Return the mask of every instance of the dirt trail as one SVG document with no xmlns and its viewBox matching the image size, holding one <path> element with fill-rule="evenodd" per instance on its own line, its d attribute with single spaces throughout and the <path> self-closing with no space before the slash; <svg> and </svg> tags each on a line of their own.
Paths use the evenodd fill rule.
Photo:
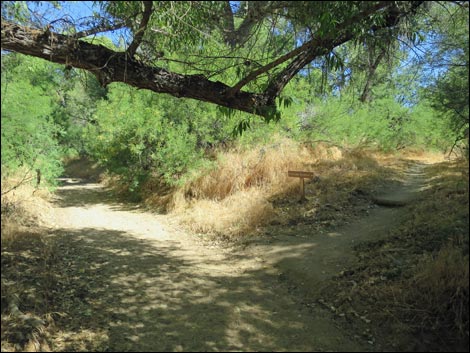
<svg viewBox="0 0 470 353">
<path fill-rule="evenodd" d="M 255 256 L 262 256 L 268 266 L 276 269 L 280 279 L 285 282 L 291 293 L 302 299 L 303 304 L 311 307 L 313 312 L 321 308 L 327 308 L 334 314 L 338 323 L 343 322 L 343 327 L 347 327 L 359 337 L 368 343 L 368 350 L 379 351 L 394 351 L 394 347 L 382 346 L 385 342 L 382 337 L 373 337 L 370 330 L 362 331 L 364 326 L 361 320 L 367 321 L 367 317 L 362 317 L 357 324 L 349 319 L 341 318 L 331 304 L 331 298 L 322 298 L 324 287 L 331 286 L 336 276 L 346 273 L 357 265 L 358 259 L 354 254 L 354 246 L 365 241 L 378 240 L 386 238 L 391 230 L 400 225 L 406 212 L 406 208 L 401 207 L 415 200 L 422 189 L 426 187 L 425 163 L 412 162 L 404 173 L 402 181 L 381 189 L 374 198 L 376 205 L 369 211 L 367 216 L 341 226 L 328 228 L 319 233 L 307 223 L 285 228 L 273 227 L 268 231 L 268 236 L 255 241 L 245 250 Z M 378 321 L 369 325 L 381 325 Z"/>
<path fill-rule="evenodd" d="M 368 348 L 337 327 L 327 311 L 321 310 L 314 311 L 296 301 L 279 279 L 276 272 L 267 267 L 264 259 L 202 246 L 180 230 L 175 229 L 161 216 L 141 211 L 131 205 L 117 203 L 111 194 L 99 185 L 66 178 L 57 192 L 55 235 L 67 251 L 77 254 L 70 259 L 70 276 L 86 282 L 87 286 L 73 295 L 81 297 L 83 304 L 70 308 L 70 315 L 84 315 L 94 320 L 84 320 L 75 331 L 91 331 L 105 337 L 102 347 L 112 351 L 333 351 L 364 351 Z"/>
<path fill-rule="evenodd" d="M 417 194 L 425 184 L 424 163 L 412 163 L 404 174 L 402 182 L 382 188 L 375 197 L 376 206 L 369 211 L 367 216 L 351 223 L 339 227 L 335 227 L 319 232 L 307 224 L 302 224 L 291 227 L 280 228 L 276 227 L 269 228 L 267 238 L 257 240 L 247 251 L 258 254 L 262 254 L 268 265 L 277 268 L 279 275 L 287 281 L 291 287 L 299 290 L 306 300 L 317 301 L 324 282 L 343 271 L 347 271 L 357 260 L 353 253 L 353 247 L 360 242 L 379 239 L 387 236 L 389 230 L 399 225 L 405 212 L 403 208 L 399 208 L 416 198 Z"/>
<path fill-rule="evenodd" d="M 99 185 L 65 178 L 64 185 L 57 191 L 55 235 L 79 255 L 71 266 L 81 279 L 86 279 L 88 286 L 82 295 L 87 315 L 96 318 L 94 325 L 88 324 L 79 328 L 103 333 L 107 340 L 103 344 L 108 350 L 119 351 L 374 351 L 375 347 L 337 325 L 331 313 L 315 303 L 317 292 L 323 281 L 343 270 L 354 260 L 351 247 L 357 242 L 385 235 L 387 229 L 399 224 L 402 209 L 378 207 L 372 210 L 369 216 L 354 223 L 319 234 L 310 231 L 308 225 L 286 228 L 272 227 L 270 236 L 257 239 L 243 250 L 231 251 L 201 245 L 188 235 L 169 224 L 166 217 L 145 212 L 131 205 L 118 203 L 113 196 Z M 423 182 L 421 165 L 414 165 L 406 179 L 406 183 L 384 191 L 377 199 L 399 203 L 407 201 Z M 299 300 L 292 288 L 301 289 L 303 299 Z"/>
</svg>

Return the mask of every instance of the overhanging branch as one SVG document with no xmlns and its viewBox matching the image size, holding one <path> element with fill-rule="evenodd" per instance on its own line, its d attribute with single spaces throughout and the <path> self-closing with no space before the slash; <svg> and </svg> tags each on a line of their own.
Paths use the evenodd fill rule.
<svg viewBox="0 0 470 353">
<path fill-rule="evenodd" d="M 72 36 L 68 36 L 52 32 L 48 30 L 44 31 L 22 26 L 2 20 L 1 28 L 1 45 L 3 50 L 8 50 L 45 59 L 52 62 L 69 65 L 73 67 L 89 71 L 95 75 L 103 86 L 113 82 L 122 82 L 138 88 L 151 90 L 160 93 L 167 93 L 176 97 L 191 98 L 266 117 L 276 108 L 262 94 L 241 92 L 229 97 L 226 93 L 232 88 L 223 83 L 211 81 L 201 75 L 184 75 L 172 72 L 159 67 L 151 67 L 130 57 L 124 52 L 117 52 L 102 46 L 78 40 Z"/>
<path fill-rule="evenodd" d="M 326 54 L 336 47 L 354 38 L 354 25 L 374 14 L 383 11 L 388 11 L 387 19 L 384 23 L 383 27 L 387 27 L 396 25 L 396 19 L 402 14 L 396 11 L 395 3 L 391 1 L 381 1 L 366 7 L 354 16 L 349 18 L 345 21 L 336 25 L 330 32 L 322 36 L 316 36 L 299 47 L 271 62 L 253 71 L 241 80 L 230 90 L 229 94 L 235 94 L 250 82 L 254 80 L 262 74 L 272 69 L 295 57 L 291 64 L 273 79 L 265 93 L 270 96 L 277 96 L 285 86 L 303 67 L 316 58 Z M 389 20 L 392 16 L 394 21 Z"/>
<path fill-rule="evenodd" d="M 363 22 L 363 29 L 376 29 L 395 26 L 401 17 L 417 8 L 423 1 L 412 1 L 407 11 L 393 1 L 376 2 L 366 6 L 355 15 L 348 18 L 321 36 L 316 36 L 299 47 L 251 73 L 233 87 L 218 81 L 214 82 L 201 75 L 184 75 L 169 71 L 159 67 L 149 66 L 135 59 L 133 55 L 143 39 L 152 11 L 152 2 L 145 1 L 140 25 L 127 52 L 118 52 L 105 47 L 80 40 L 72 35 L 64 35 L 47 30 L 40 30 L 19 25 L 2 19 L 2 49 L 9 50 L 90 71 L 96 76 L 103 86 L 113 82 L 122 82 L 135 87 L 161 93 L 167 93 L 176 97 L 184 97 L 217 104 L 221 106 L 271 118 L 276 109 L 275 100 L 287 84 L 300 70 L 317 57 L 327 54 L 337 46 L 357 37 L 354 24 Z M 246 92 L 241 89 L 260 75 L 288 61 L 292 61 L 270 81 L 266 90 L 261 93 Z M 366 24 L 371 15 L 378 12 L 384 14 L 384 21 L 379 28 Z M 258 11 L 252 11 L 250 18 L 261 16 Z M 258 10 L 267 5 L 263 3 L 253 8 Z"/>
</svg>

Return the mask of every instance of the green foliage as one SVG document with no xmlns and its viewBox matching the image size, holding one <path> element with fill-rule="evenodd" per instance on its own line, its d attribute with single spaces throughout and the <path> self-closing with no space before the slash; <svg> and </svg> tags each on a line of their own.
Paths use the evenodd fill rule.
<svg viewBox="0 0 470 353">
<path fill-rule="evenodd" d="M 449 7 L 447 11 L 443 11 L 441 6 L 437 5 L 431 8 L 431 21 L 427 22 L 433 28 L 428 34 L 434 43 L 434 50 L 425 57 L 430 62 L 440 62 L 439 75 L 428 78 L 432 83 L 426 88 L 427 96 L 433 108 L 439 112 L 441 117 L 447 124 L 447 128 L 454 133 L 455 144 L 461 143 L 464 147 L 468 156 L 469 106 L 469 12 L 468 6 L 457 5 Z"/>
<path fill-rule="evenodd" d="M 88 73 L 84 72 L 79 72 L 73 69 L 65 71 L 64 75 L 58 75 L 55 80 L 56 84 L 55 90 L 57 93 L 58 103 L 55 107 L 52 115 L 55 123 L 60 127 L 61 132 L 58 136 L 59 143 L 72 153 L 85 154 L 86 148 L 82 136 L 87 125 L 94 124 L 94 113 L 99 99 L 106 97 L 106 89 L 100 87 L 96 79 Z"/>
<path fill-rule="evenodd" d="M 325 140 L 344 145 L 372 145 L 384 150 L 395 150 L 407 147 L 448 149 L 468 128 L 468 25 L 468 10 L 457 15 L 453 12 L 446 16 L 438 12 L 433 14 L 442 26 L 434 28 L 432 39 L 440 39 L 431 47 L 438 52 L 432 60 L 441 64 L 451 62 L 430 85 L 422 82 L 433 80 L 425 76 L 421 64 L 412 60 L 408 49 L 392 43 L 391 38 L 400 35 L 404 41 L 425 40 L 432 31 L 425 27 L 418 37 L 395 29 L 385 33 L 373 33 L 363 30 L 371 25 L 379 26 L 385 20 L 380 13 L 352 25 L 358 40 L 345 44 L 306 66 L 285 88 L 275 107 L 265 114 L 266 119 L 197 101 L 154 94 L 148 91 L 132 89 L 122 84 L 115 84 L 103 89 L 93 75 L 16 55 L 2 54 L 2 171 L 13 171 L 23 165 L 32 169 L 40 168 L 50 181 L 60 173 L 59 161 L 64 153 L 89 154 L 113 172 L 122 176 L 132 190 L 137 191 L 147 177 L 161 177 L 169 184 L 181 183 L 201 163 L 207 163 L 206 156 L 211 149 L 235 141 L 247 145 L 269 142 L 273 136 L 280 135 L 309 142 Z M 150 20 L 150 28 L 136 54 L 139 60 L 179 72 L 204 74 L 212 80 L 235 84 L 251 72 L 269 63 L 310 38 L 304 26 L 315 33 L 331 35 L 336 25 L 374 4 L 354 2 L 297 2 L 290 5 L 271 2 L 234 6 L 235 29 L 242 27 L 246 13 L 256 8 L 274 12 L 272 17 L 251 12 L 261 22 L 253 28 L 253 35 L 241 34 L 235 47 L 229 45 L 220 26 L 228 19 L 214 16 L 224 10 L 224 2 L 154 2 L 154 12 Z M 138 2 L 108 2 L 101 7 L 116 19 L 141 17 L 142 4 Z M 273 77 L 288 65 L 288 61 L 262 74 L 241 89 L 255 92 L 263 91 Z M 10 2 L 1 8 L 8 16 L 20 18 L 25 11 L 24 5 Z M 85 39 L 116 49 L 109 39 L 97 37 Z M 130 24 L 132 32 L 138 31 L 139 20 Z M 367 100 L 359 101 L 367 86 Z M 163 50 L 164 57 L 151 56 Z"/>
<path fill-rule="evenodd" d="M 60 132 L 59 128 L 53 123 L 51 116 L 54 105 L 54 96 L 49 79 L 50 73 L 55 66 L 39 59 L 29 58 L 17 55 L 12 54 L 2 57 L 2 113 L 1 146 L 2 178 L 14 173 L 21 167 L 34 171 L 39 168 L 43 179 L 51 184 L 55 184 L 55 179 L 62 171 L 60 160 L 62 151 L 58 144 L 56 137 Z"/>
<path fill-rule="evenodd" d="M 396 150 L 406 147 L 433 148 L 443 150 L 448 147 L 451 134 L 443 122 L 432 108 L 424 102 L 411 108 L 401 105 L 393 98 L 383 98 L 375 100 L 369 104 L 351 104 L 348 100 L 330 97 L 327 101 L 315 103 L 307 106 L 306 110 L 300 114 L 299 125 L 303 139 L 314 141 L 318 140 L 347 145 L 359 146 L 364 145 L 377 147 L 385 151 Z"/>
<path fill-rule="evenodd" d="M 112 171 L 125 177 L 130 186 L 131 190 L 137 190 L 139 185 L 150 175 L 161 175 L 168 184 L 177 184 L 188 170 L 200 161 L 203 149 L 223 140 L 224 136 L 222 125 L 219 130 L 210 130 L 209 126 L 217 127 L 217 121 L 208 105 L 181 103 L 176 98 L 164 99 L 147 91 L 140 91 L 118 84 L 113 84 L 110 89 L 106 100 L 101 100 L 99 104 L 95 115 L 96 125 L 89 125 L 85 137 L 89 152 Z"/>
</svg>

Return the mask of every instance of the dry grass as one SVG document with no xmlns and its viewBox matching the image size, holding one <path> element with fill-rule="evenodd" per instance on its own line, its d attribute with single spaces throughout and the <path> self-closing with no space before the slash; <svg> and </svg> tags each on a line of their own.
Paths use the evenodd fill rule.
<svg viewBox="0 0 470 353">
<path fill-rule="evenodd" d="M 341 152 L 336 148 L 319 147 L 315 150 L 286 139 L 281 139 L 275 143 L 251 149 L 238 148 L 230 151 L 223 151 L 218 153 L 216 163 L 210 168 L 203 171 L 182 187 L 168 191 L 161 196 L 152 195 L 147 198 L 146 203 L 154 207 L 169 210 L 193 231 L 201 233 L 214 234 L 230 238 L 254 232 L 259 227 L 268 223 L 277 216 L 270 201 L 273 196 L 283 193 L 296 193 L 299 181 L 287 176 L 287 170 L 314 170 L 314 165 L 323 158 L 335 159 L 341 157 Z M 146 190 L 159 189 L 154 183 L 146 186 Z"/>
<path fill-rule="evenodd" d="M 19 230 L 30 227 L 45 226 L 49 224 L 52 217 L 51 207 L 49 201 L 52 193 L 45 189 L 38 189 L 27 183 L 21 183 L 23 176 L 6 178 L 2 178 L 1 189 L 3 194 L 1 200 L 1 207 L 2 241 L 8 241 Z"/>
<path fill-rule="evenodd" d="M 420 308 L 419 315 L 414 315 L 411 320 L 410 312 L 402 312 L 403 316 L 409 318 L 411 322 L 423 331 L 433 332 L 435 338 L 432 343 L 440 346 L 438 350 L 445 350 L 450 347 L 456 350 L 468 350 L 469 337 L 469 194 L 468 161 L 456 161 L 438 164 L 429 171 L 433 175 L 430 188 L 421 202 L 413 211 L 415 215 L 414 220 L 407 224 L 413 227 L 408 232 L 418 238 L 417 245 L 426 250 L 421 257 L 414 274 L 406 283 L 407 289 L 404 293 L 404 301 L 414 308 Z"/>
<path fill-rule="evenodd" d="M 51 213 L 51 208 L 48 200 L 50 196 L 49 191 L 36 189 L 28 183 L 22 183 L 26 178 L 22 175 L 16 177 L 2 178 L 2 192 L 6 192 L 1 198 L 1 251 L 2 257 L 1 302 L 2 312 L 1 316 L 2 326 L 2 351 L 29 351 L 48 350 L 47 342 L 42 338 L 45 322 L 38 314 L 36 308 L 41 305 L 41 300 L 35 295 L 37 291 L 26 284 L 25 277 L 39 275 L 38 271 L 44 274 L 44 270 L 37 265 L 44 263 L 50 255 L 51 248 L 38 229 L 42 226 L 49 224 Z M 25 302 L 29 302 L 25 311 Z"/>
<path fill-rule="evenodd" d="M 416 308 L 423 308 L 425 314 L 420 316 L 416 323 L 420 327 L 430 328 L 438 331 L 444 337 L 454 342 L 466 338 L 468 344 L 469 314 L 468 300 L 469 296 L 469 261 L 460 248 L 453 245 L 447 244 L 435 255 L 424 256 L 417 268 L 416 273 L 409 282 L 406 298 L 406 302 Z"/>
<path fill-rule="evenodd" d="M 259 189 L 269 189 L 275 191 L 283 188 L 285 184 L 289 182 L 287 175 L 287 170 L 294 169 L 308 168 L 319 159 L 307 148 L 288 140 L 281 140 L 277 143 L 246 150 L 241 148 L 219 154 L 217 164 L 214 168 L 185 186 L 185 195 L 198 199 L 202 198 L 216 200 L 221 200 L 238 192 L 254 188 Z"/>
<path fill-rule="evenodd" d="M 249 149 L 239 147 L 228 151 L 220 151 L 212 167 L 201 171 L 181 188 L 165 188 L 155 179 L 148 182 L 144 187 L 143 194 L 147 195 L 145 203 L 151 207 L 170 212 L 175 215 L 194 232 L 217 235 L 226 238 L 235 238 L 256 232 L 259 228 L 272 222 L 287 223 L 294 215 L 284 211 L 290 209 L 282 207 L 283 200 L 298 200 L 300 179 L 287 176 L 287 170 L 299 170 L 312 171 L 319 177 L 314 181 L 306 180 L 306 193 L 310 201 L 298 207 L 305 208 L 302 212 L 313 207 L 312 203 L 332 205 L 337 208 L 346 208 L 354 192 L 370 192 L 379 181 L 393 177 L 393 173 L 386 175 L 385 157 L 365 150 L 343 150 L 323 144 L 312 147 L 284 138 L 280 138 L 274 143 Z M 397 157 L 389 156 L 387 160 L 391 165 L 392 158 L 396 163 Z"/>
<path fill-rule="evenodd" d="M 275 217 L 275 213 L 272 204 L 266 200 L 265 193 L 260 189 L 239 191 L 227 197 L 220 201 L 204 199 L 194 200 L 190 208 L 184 212 L 182 217 L 186 225 L 194 232 L 208 234 L 216 234 L 221 236 L 230 237 L 245 235 L 250 232 L 254 231 L 257 227 L 267 223 Z"/>
</svg>

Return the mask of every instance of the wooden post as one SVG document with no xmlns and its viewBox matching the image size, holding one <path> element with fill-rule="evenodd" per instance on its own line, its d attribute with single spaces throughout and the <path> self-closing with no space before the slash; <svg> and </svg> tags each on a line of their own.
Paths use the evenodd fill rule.
<svg viewBox="0 0 470 353">
<path fill-rule="evenodd" d="M 304 178 L 301 178 L 302 188 L 301 195 L 301 199 L 299 200 L 303 201 L 306 200 L 305 195 L 305 189 L 304 182 Z"/>
<path fill-rule="evenodd" d="M 36 188 L 39 187 L 39 186 L 41 182 L 41 171 L 40 169 L 36 169 L 36 179 L 37 183 L 36 184 Z"/>
<path fill-rule="evenodd" d="M 304 178 L 314 178 L 314 174 L 313 172 L 301 171 L 288 171 L 288 176 L 291 177 L 299 177 L 301 180 L 301 195 L 300 202 L 307 200 L 305 196 L 305 189 Z"/>
</svg>

